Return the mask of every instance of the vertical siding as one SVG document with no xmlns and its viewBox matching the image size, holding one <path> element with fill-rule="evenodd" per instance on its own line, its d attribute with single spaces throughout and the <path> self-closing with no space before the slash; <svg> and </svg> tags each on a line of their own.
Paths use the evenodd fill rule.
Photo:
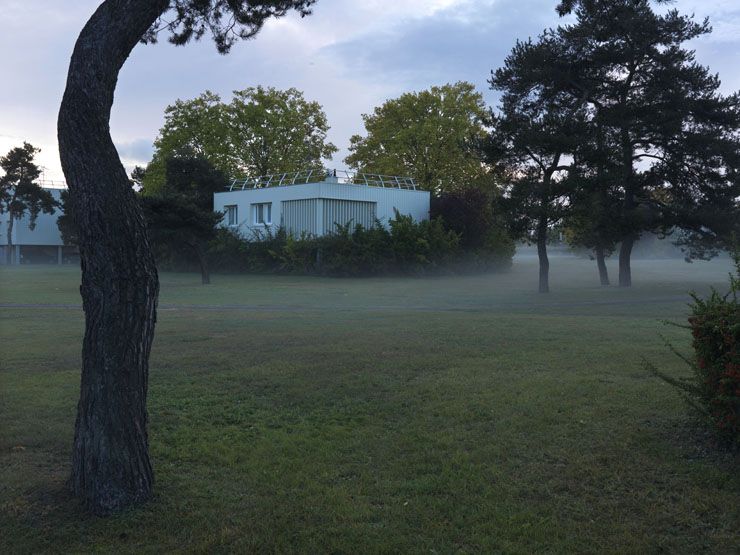
<svg viewBox="0 0 740 555">
<path fill-rule="evenodd" d="M 351 226 L 361 225 L 366 228 L 372 227 L 375 221 L 377 210 L 377 203 L 373 202 L 335 199 L 321 199 L 323 206 L 323 228 L 322 233 L 330 233 L 336 229 L 336 224 L 346 225 L 351 222 Z"/>
<path fill-rule="evenodd" d="M 244 237 L 251 238 L 255 229 L 250 218 L 251 204 L 267 202 L 273 202 L 273 232 L 281 223 L 287 228 L 293 227 L 294 233 L 299 234 L 303 231 L 319 235 L 327 228 L 334 230 L 332 218 L 337 218 L 329 214 L 332 207 L 317 199 L 334 199 L 352 202 L 367 203 L 375 203 L 375 214 L 384 226 L 388 227 L 388 220 L 393 217 L 395 208 L 403 215 L 410 215 L 417 221 L 429 219 L 429 192 L 394 189 L 351 184 L 325 182 L 219 193 L 214 194 L 214 203 L 216 211 L 222 211 L 225 205 L 238 205 L 239 216 L 240 220 L 238 230 Z M 359 223 L 372 225 L 372 218 L 359 214 L 353 219 Z M 303 209 L 291 213 L 291 202 L 307 201 Z M 286 211 L 281 218 L 281 209 Z M 259 226 L 260 231 L 264 231 L 264 226 Z M 324 222 L 329 218 L 329 226 Z M 326 206 L 328 214 L 323 213 Z M 345 224 L 344 218 L 338 218 Z M 292 205 L 293 210 L 299 205 Z"/>
<path fill-rule="evenodd" d="M 312 199 L 305 199 L 285 201 L 281 202 L 282 216 L 282 224 L 288 233 L 290 233 L 297 237 L 304 233 L 315 235 L 319 235 L 321 231 L 317 226 L 317 211 L 319 199 L 314 198 Z"/>
</svg>

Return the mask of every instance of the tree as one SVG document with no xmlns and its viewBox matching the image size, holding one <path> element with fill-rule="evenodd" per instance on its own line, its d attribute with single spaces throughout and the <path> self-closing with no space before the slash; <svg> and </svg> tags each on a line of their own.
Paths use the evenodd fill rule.
<svg viewBox="0 0 740 555">
<path fill-rule="evenodd" d="M 0 167 L 5 173 L 0 179 L 0 214 L 7 214 L 8 220 L 6 230 L 6 264 L 14 264 L 14 252 L 12 238 L 15 221 L 28 214 L 29 218 L 29 228 L 33 230 L 39 213 L 43 212 L 49 214 L 53 213 L 57 204 L 52 195 L 41 187 L 36 181 L 41 173 L 33 161 L 36 153 L 40 150 L 25 142 L 23 146 L 13 148 L 4 156 L 0 158 Z"/>
<path fill-rule="evenodd" d="M 441 194 L 431 199 L 431 219 L 441 217 L 446 227 L 460 236 L 460 245 L 465 249 L 479 249 L 485 245 L 487 235 L 497 224 L 493 209 L 493 197 L 489 192 L 476 188 L 469 187 L 458 191 L 453 191 Z"/>
<path fill-rule="evenodd" d="M 65 245 L 78 245 L 78 233 L 75 222 L 74 217 L 69 199 L 69 194 L 68 190 L 63 190 L 60 195 L 60 203 L 61 213 L 57 220 L 57 224 L 62 240 Z"/>
<path fill-rule="evenodd" d="M 194 255 L 199 265 L 203 284 L 210 284 L 210 273 L 206 257 L 207 243 L 216 236 L 216 227 L 223 218 L 223 214 L 214 212 L 213 201 L 213 194 L 226 188 L 229 182 L 225 175 L 216 169 L 206 160 L 200 157 L 172 157 L 166 161 L 166 184 L 156 195 L 142 195 L 141 199 L 149 228 L 154 244 L 161 249 L 178 251 L 184 248 Z M 141 172 L 136 173 L 137 178 L 142 177 Z"/>
<path fill-rule="evenodd" d="M 563 222 L 565 238 L 570 246 L 585 248 L 592 252 L 596 262 L 601 286 L 610 286 L 610 281 L 606 260 L 615 250 L 620 238 L 621 231 L 617 224 L 619 213 L 619 197 L 615 194 L 608 177 L 603 174 L 594 173 L 585 165 L 576 163 L 576 169 L 565 183 L 569 208 Z"/>
<path fill-rule="evenodd" d="M 568 45 L 556 60 L 542 61 L 542 86 L 569 92 L 573 97 L 585 99 L 592 108 L 592 124 L 600 126 L 609 146 L 609 161 L 618 172 L 618 188 L 619 210 L 616 216 L 621 241 L 619 257 L 619 285 L 630 286 L 632 282 L 630 257 L 635 241 L 646 231 L 665 232 L 673 227 L 688 230 L 690 236 L 713 237 L 701 232 L 714 226 L 725 227 L 728 220 L 739 218 L 737 199 L 738 130 L 740 126 L 740 97 L 736 94 L 725 98 L 718 93 L 719 79 L 695 61 L 693 52 L 682 47 L 683 43 L 711 32 L 708 21 L 698 23 L 674 10 L 658 15 L 651 9 L 650 0 L 573 0 L 560 3 L 559 13 L 575 13 L 577 23 L 558 28 L 554 33 Z M 719 211 L 727 216 L 722 218 L 712 217 Z"/>
<path fill-rule="evenodd" d="M 350 154 L 345 161 L 350 167 L 362 172 L 389 175 L 410 175 L 416 178 L 422 189 L 438 193 L 485 182 L 488 174 L 473 144 L 485 136 L 484 122 L 487 116 L 481 94 L 475 91 L 474 85 L 464 82 L 436 87 L 416 93 L 407 93 L 376 108 L 372 114 L 363 115 L 367 136 L 354 135 L 350 140 Z"/>
<path fill-rule="evenodd" d="M 203 157 L 228 176 L 250 175 L 254 176 L 323 168 L 323 159 L 330 159 L 338 149 L 327 140 L 328 122 L 320 103 L 305 100 L 303 93 L 294 88 L 283 91 L 273 88 L 256 87 L 234 92 L 232 101 L 226 105 L 219 96 L 209 91 L 192 100 L 184 101 L 179 100 L 165 110 L 165 122 L 155 142 L 155 154 L 148 168 L 144 186 L 147 191 L 154 192 L 164 184 L 164 169 L 168 158 L 178 155 L 193 155 Z"/>
<path fill-rule="evenodd" d="M 201 38 L 210 30 L 220 53 L 227 53 L 236 40 L 254 37 L 268 18 L 281 16 L 294 9 L 306 15 L 313 0 L 104 0 L 81 31 L 72 55 L 57 124 L 60 156 L 78 229 L 82 271 L 81 292 L 85 317 L 80 401 L 78 405 L 70 484 L 75 495 L 95 514 L 109 514 L 151 497 L 153 473 L 148 451 L 146 400 L 149 356 L 154 332 L 159 283 L 141 209 L 109 133 L 109 120 L 118 74 L 137 42 L 153 42 L 161 30 L 169 33 L 171 42 L 181 45 Z"/>
<path fill-rule="evenodd" d="M 537 44 L 530 41 L 517 43 L 501 68 L 495 71 L 490 81 L 492 88 L 502 92 L 499 113 L 492 116 L 493 130 L 483 145 L 485 157 L 490 164 L 497 164 L 507 177 L 503 195 L 499 204 L 507 216 L 512 235 L 536 244 L 539 258 L 539 293 L 549 293 L 549 263 L 547 245 L 550 229 L 564 218 L 568 204 L 564 177 L 574 170 L 572 154 L 583 131 L 583 103 L 565 94 L 547 94 L 540 89 L 538 69 L 542 59 L 548 56 L 553 47 L 552 41 L 544 35 Z"/>
<path fill-rule="evenodd" d="M 610 286 L 610 281 L 605 259 L 612 254 L 621 238 L 621 229 L 619 225 L 620 183 L 620 174 L 618 165 L 609 157 L 615 146 L 609 143 L 609 138 L 604 132 L 599 106 L 590 106 L 586 100 L 584 108 L 584 122 L 581 135 L 573 153 L 575 170 L 569 174 L 567 184 L 569 209 L 563 223 L 566 239 L 571 246 L 584 247 L 592 251 L 596 260 L 601 286 Z"/>
</svg>

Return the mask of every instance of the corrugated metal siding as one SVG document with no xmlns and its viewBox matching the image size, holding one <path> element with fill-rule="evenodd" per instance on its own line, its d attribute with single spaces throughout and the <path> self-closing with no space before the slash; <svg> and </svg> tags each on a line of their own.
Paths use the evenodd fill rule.
<svg viewBox="0 0 740 555">
<path fill-rule="evenodd" d="M 304 233 L 315 235 L 321 234 L 317 226 L 317 213 L 319 198 L 286 201 L 282 201 L 282 224 L 288 233 L 290 233 L 297 237 Z"/>
<path fill-rule="evenodd" d="M 352 227 L 359 224 L 366 228 L 372 227 L 375 222 L 377 210 L 377 203 L 373 202 L 333 199 L 321 199 L 323 207 L 323 233 L 330 233 L 336 229 L 336 224 L 345 225 L 350 222 Z"/>
</svg>

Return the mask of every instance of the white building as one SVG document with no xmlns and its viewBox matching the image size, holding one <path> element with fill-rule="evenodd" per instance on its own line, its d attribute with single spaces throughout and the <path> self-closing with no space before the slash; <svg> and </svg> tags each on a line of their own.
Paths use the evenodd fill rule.
<svg viewBox="0 0 740 555">
<path fill-rule="evenodd" d="M 419 190 L 414 180 L 410 178 L 339 172 L 318 172 L 314 170 L 288 174 L 279 174 L 244 180 L 235 180 L 228 191 L 214 194 L 214 209 L 225 213 L 224 224 L 246 238 L 254 238 L 268 231 L 274 232 L 281 226 L 296 237 L 304 233 L 319 236 L 332 232 L 336 229 L 336 224 L 359 224 L 367 228 L 372 227 L 377 220 L 386 227 L 397 211 L 403 215 L 410 215 L 416 221 L 429 220 L 430 192 Z"/>
<path fill-rule="evenodd" d="M 30 218 L 27 214 L 13 223 L 12 243 L 14 252 L 14 264 L 61 264 L 66 263 L 79 264 L 78 248 L 64 245 L 56 222 L 62 211 L 58 209 L 52 214 L 39 213 L 33 230 L 30 225 Z M 7 239 L 8 219 L 8 214 L 0 214 L 0 264 L 6 264 L 8 243 Z M 59 202 L 62 189 L 44 186 L 53 196 Z"/>
</svg>

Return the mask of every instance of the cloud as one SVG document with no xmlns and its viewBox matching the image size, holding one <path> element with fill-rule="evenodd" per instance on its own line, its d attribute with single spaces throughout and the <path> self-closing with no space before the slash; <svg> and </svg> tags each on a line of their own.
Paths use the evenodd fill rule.
<svg viewBox="0 0 740 555">
<path fill-rule="evenodd" d="M 351 135 L 362 131 L 362 115 L 389 98 L 438 84 L 467 79 L 477 85 L 490 104 L 497 100 L 486 84 L 491 70 L 500 66 L 517 38 L 525 39 L 561 22 L 554 13 L 555 0 L 322 0 L 314 6 L 314 15 L 303 19 L 294 14 L 268 23 L 255 40 L 236 45 L 229 56 L 220 56 L 209 38 L 181 49 L 168 44 L 165 36 L 158 45 L 137 46 L 121 72 L 111 119 L 111 132 L 127 166 L 146 162 L 151 153 L 151 144 L 163 122 L 164 108 L 179 98 L 193 98 L 208 88 L 228 98 L 232 90 L 260 84 L 282 88 L 295 87 L 324 106 L 332 126 L 329 137 L 341 150 L 334 159 L 340 167 Z M 101 0 L 78 0 L 71 2 L 49 0 L 4 0 L 0 50 L 3 54 L 3 85 L 0 89 L 0 134 L 0 147 L 27 140 L 43 149 L 39 158 L 51 179 L 62 179 L 56 146 L 56 117 L 65 82 L 67 67 L 77 34 Z M 736 70 L 740 56 L 740 8 L 735 0 L 679 0 L 674 6 L 683 13 L 695 12 L 698 19 L 710 15 L 716 32 L 695 42 L 698 60 L 722 75 L 724 92 L 740 89 L 740 75 Z"/>
<path fill-rule="evenodd" d="M 345 74 L 356 80 L 378 80 L 394 82 L 397 89 L 408 88 L 417 89 L 431 85 L 464 80 L 473 82 L 482 90 L 488 90 L 487 81 L 492 70 L 500 67 L 516 40 L 535 37 L 548 27 L 557 25 L 560 21 L 555 12 L 553 3 L 540 0 L 499 0 L 486 2 L 468 2 L 439 10 L 427 17 L 413 19 L 378 33 L 368 33 L 326 47 L 323 52 L 335 58 Z"/>
<path fill-rule="evenodd" d="M 150 161 L 154 151 L 151 139 L 142 139 L 126 142 L 116 142 L 115 145 L 121 159 L 127 163 L 136 163 L 140 165 L 144 165 Z"/>
</svg>

